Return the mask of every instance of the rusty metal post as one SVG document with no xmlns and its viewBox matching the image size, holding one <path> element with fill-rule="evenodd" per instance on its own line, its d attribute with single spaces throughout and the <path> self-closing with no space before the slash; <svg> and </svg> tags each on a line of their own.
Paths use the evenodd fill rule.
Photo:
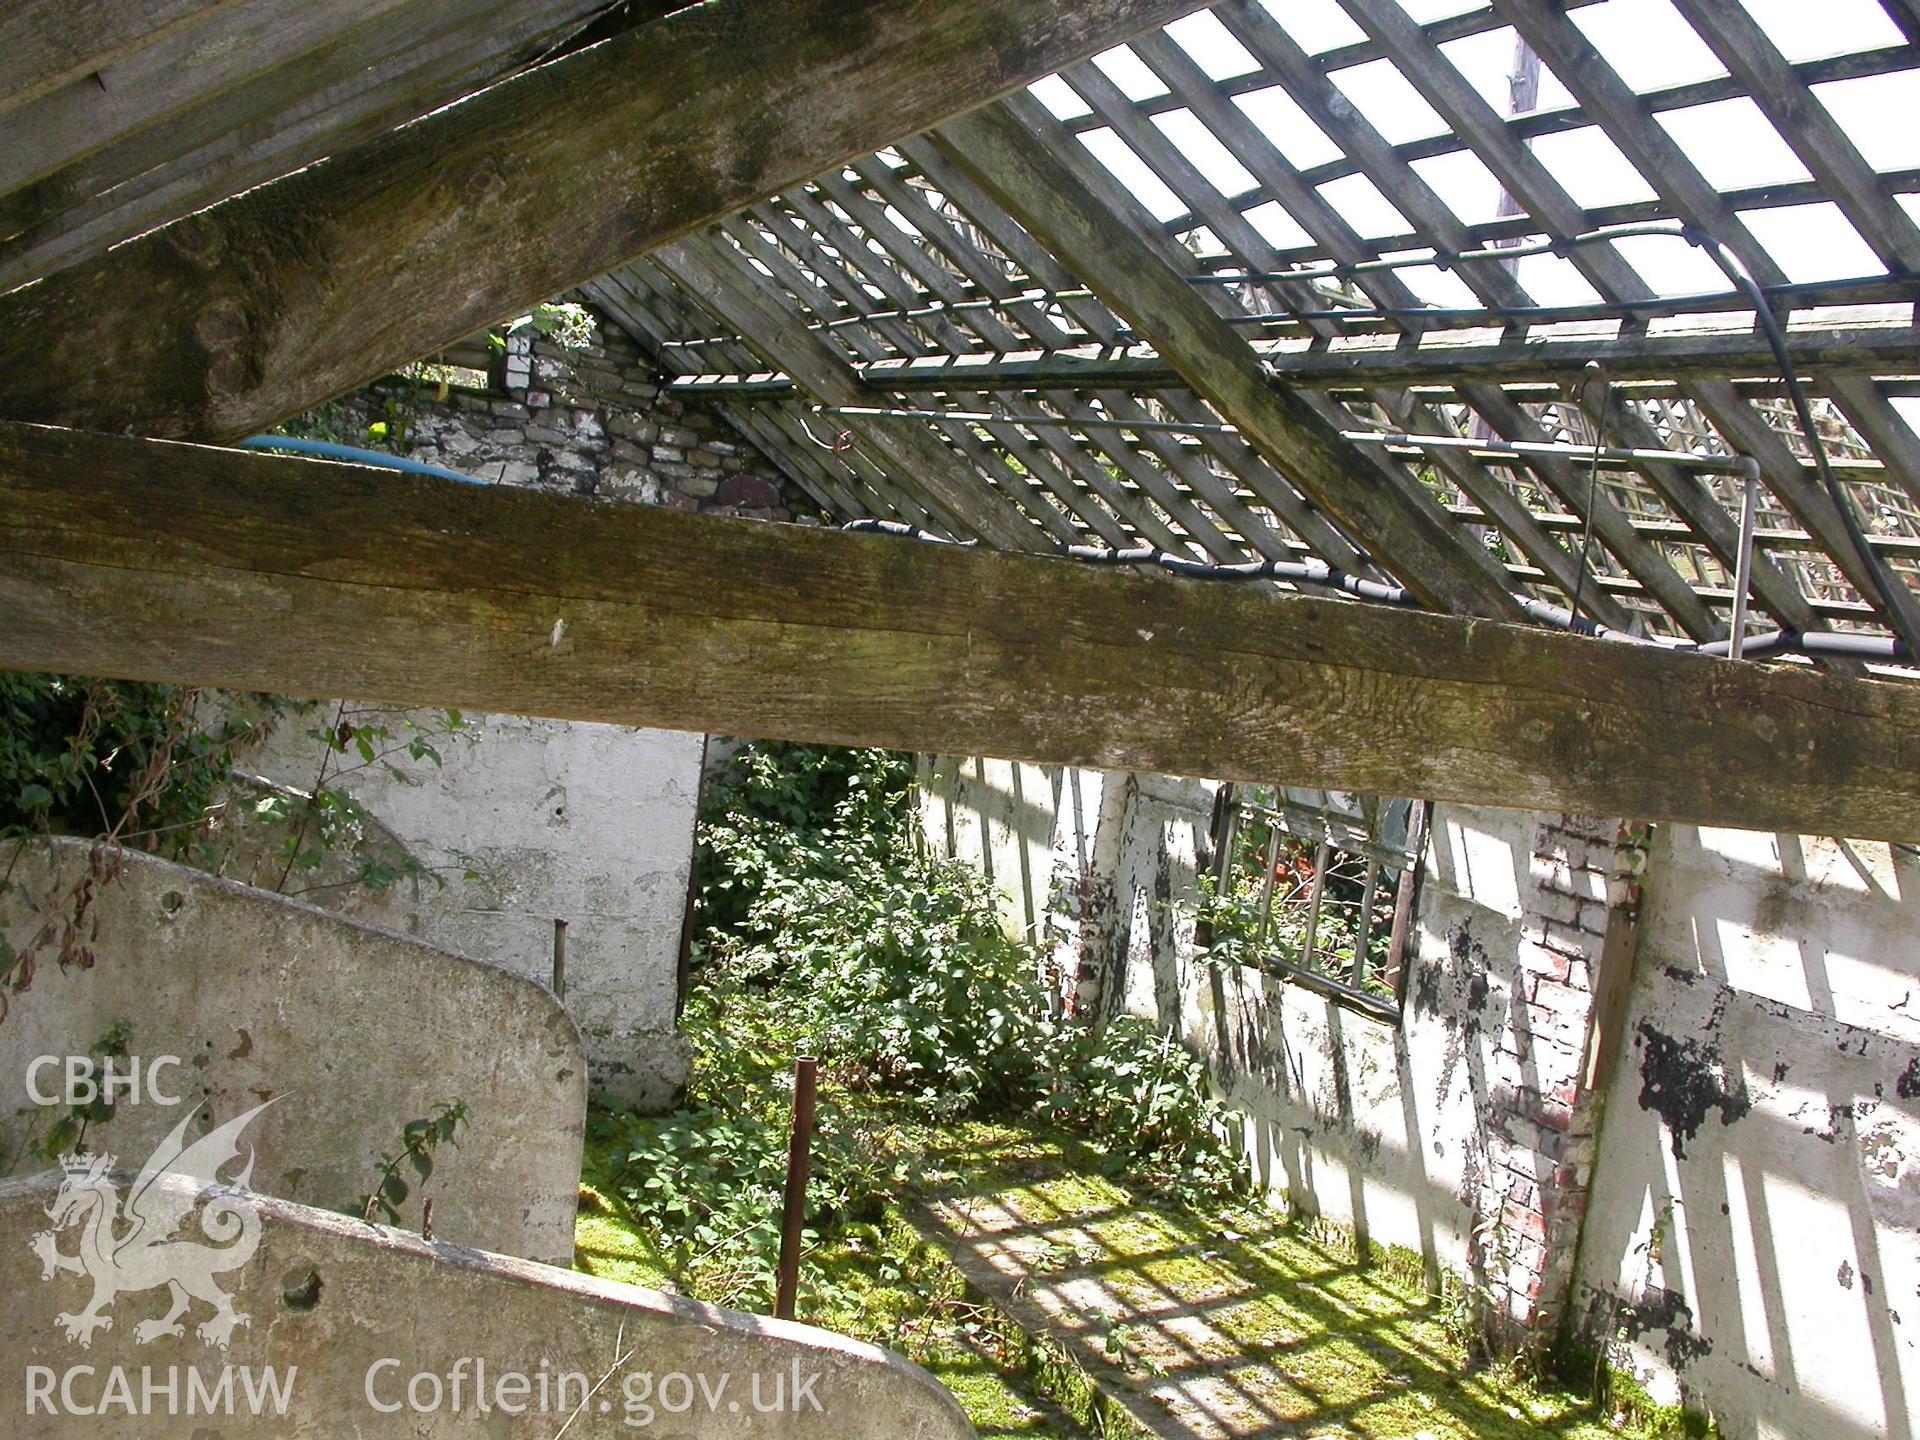
<svg viewBox="0 0 1920 1440">
<path fill-rule="evenodd" d="M 566 958 L 567 920 L 556 918 L 553 922 L 552 990 L 556 997 L 564 1002 L 566 994 Z"/>
<path fill-rule="evenodd" d="M 806 1196 L 810 1165 L 811 1142 L 815 1124 L 815 1101 L 818 1060 L 813 1057 L 800 1057 L 795 1062 L 792 1123 L 783 1210 L 775 1314 L 778 1319 L 794 1319 L 797 1296 L 801 1245 L 806 1212 Z"/>
</svg>

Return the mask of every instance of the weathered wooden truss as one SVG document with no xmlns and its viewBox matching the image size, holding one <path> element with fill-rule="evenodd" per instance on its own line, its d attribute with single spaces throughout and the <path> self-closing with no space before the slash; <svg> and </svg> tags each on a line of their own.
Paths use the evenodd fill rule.
<svg viewBox="0 0 1920 1440">
<path fill-rule="evenodd" d="M 1228 0 L 1195 19 L 1196 0 L 722 0 L 702 6 L 470 0 L 155 0 L 137 7 L 29 0 L 1 18 L 0 345 L 0 664 L 1161 769 L 1482 801 L 1904 837 L 1919 833 L 1920 689 L 1859 678 L 1904 672 L 1920 632 L 1920 442 L 1899 408 L 1920 395 L 1920 170 L 1876 168 L 1821 87 L 1920 73 L 1920 12 L 1910 0 L 1860 0 L 1885 30 L 1839 55 L 1786 54 L 1738 0 L 1670 0 L 1702 50 L 1701 79 L 1637 92 L 1581 27 L 1615 0 Z M 864 535 L 739 534 L 732 523 L 501 495 L 163 441 L 231 442 L 579 284 L 840 520 L 903 522 L 984 552 Z M 1705 105 L 1748 106 L 1793 158 L 1760 188 L 1717 189 L 1667 123 Z M 1253 586 L 1160 584 L 1006 553 L 1082 547 L 1277 567 Z M 1761 238 L 1790 207 L 1824 207 L 1865 258 L 1849 273 L 1796 278 Z M 1455 65 L 1456 46 L 1526 47 L 1566 96 L 1510 107 Z M 1641 191 L 1598 201 L 1549 152 L 1568 136 L 1610 146 Z M 1734 260 L 1682 294 L 1642 254 L 1700 241 Z M 1730 618 L 1746 602 L 1778 665 L 1661 652 L 1727 646 Z M 1811 402 L 1828 474 L 1815 460 L 1757 305 L 1776 321 Z M 1473 214 L 1440 177 L 1469 167 L 1503 200 Z M 1363 70 L 1409 97 L 1389 114 L 1348 93 Z M 1346 27 L 1323 44 L 1289 26 L 1308 7 Z M 1571 617 L 1639 645 L 1566 636 Z"/>
<path fill-rule="evenodd" d="M 1920 238 L 1910 206 L 1920 171 L 1874 172 L 1814 87 L 1908 72 L 1918 63 L 1912 7 L 1888 0 L 1888 44 L 1792 63 L 1734 0 L 1678 0 L 1722 75 L 1639 95 L 1582 34 L 1578 4 L 1498 0 L 1422 25 L 1396 0 L 1340 0 L 1356 39 L 1312 54 L 1290 34 L 1284 1 L 1230 0 L 1212 9 L 1213 50 L 1164 30 L 1059 76 L 1052 109 L 1028 95 L 838 168 L 597 282 L 592 293 L 656 350 L 685 390 L 723 397 L 734 422 L 835 515 L 874 514 L 1003 544 L 1058 545 L 1154 546 L 1199 559 L 1316 558 L 1340 570 L 1389 576 L 1452 608 L 1504 614 L 1497 591 L 1509 588 L 1624 630 L 1710 641 L 1727 635 L 1743 489 L 1734 477 L 1660 462 L 1661 449 L 1754 457 L 1763 475 L 1752 606 L 1786 631 L 1889 632 L 1886 610 L 1814 469 L 1751 304 L 1730 285 L 1658 294 L 1629 258 L 1681 238 L 1566 244 L 1606 227 L 1692 225 L 1723 241 L 1767 291 L 1882 564 L 1910 582 L 1920 547 L 1920 448 L 1891 402 L 1916 395 Z M 1805 177 L 1736 192 L 1711 186 L 1660 117 L 1730 103 L 1755 105 L 1799 159 Z M 1794 284 L 1743 216 L 1833 203 L 1872 255 L 1859 277 Z M 1240 384 L 1260 366 L 1331 430 L 1464 437 L 1477 447 L 1345 443 L 1323 473 L 1275 462 L 1273 400 Z M 1474 40 L 1530 47 L 1572 94 L 1573 104 L 1505 114 L 1449 58 Z M 1646 181 L 1647 198 L 1583 208 L 1533 147 L 1596 126 Z M 1433 133 L 1393 143 L 1341 89 L 1344 77 L 1386 64 L 1431 110 Z M 1506 196 L 1499 216 L 1464 219 L 1426 176 L 1482 165 Z M 1182 207 L 1157 223 L 1085 143 L 1124 146 Z M 1545 263 L 1584 282 L 1591 300 L 1538 305 L 1509 246 L 1529 255 L 1562 242 Z M 1258 119 L 1283 105 L 1316 128 L 1328 157 L 1297 165 Z M 1332 198 L 1368 184 L 1392 209 L 1364 234 Z M 1103 235 L 1062 237 L 1047 214 L 1066 189 Z M 1178 275 L 1189 297 L 1148 313 L 1151 279 Z M 1601 466 L 1597 487 L 1577 446 L 1641 451 Z M 1444 308 L 1425 298 L 1442 268 L 1460 295 Z M 1567 449 L 1515 457 L 1500 442 L 1543 442 Z M 1126 420 L 1195 423 L 1193 431 L 1120 428 Z M 1588 364 L 1604 365 L 1611 389 L 1593 387 Z M 1451 522 L 1436 541 L 1420 517 Z M 939 452 L 943 486 L 924 487 Z"/>
</svg>

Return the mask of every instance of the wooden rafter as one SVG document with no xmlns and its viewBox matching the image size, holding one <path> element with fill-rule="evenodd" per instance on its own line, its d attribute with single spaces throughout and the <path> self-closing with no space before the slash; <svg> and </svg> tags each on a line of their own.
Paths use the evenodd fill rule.
<svg viewBox="0 0 1920 1440">
<path fill-rule="evenodd" d="M 660 248 L 652 260 L 697 295 L 773 361 L 801 376 L 811 391 L 830 404 L 859 405 L 868 397 L 853 373 L 832 349 L 794 320 L 790 312 L 766 294 L 749 265 L 732 257 L 727 243 L 714 237 L 698 237 Z M 898 488 L 921 492 L 923 498 L 960 528 L 960 538 L 985 538 L 1004 548 L 1033 549 L 1042 545 L 1038 532 L 1003 507 L 995 506 L 975 475 L 921 423 L 874 418 L 834 421 L 830 429 L 851 428 L 895 467 L 893 479 Z"/>
<path fill-rule="evenodd" d="M 1604 441 L 1649 452 L 1703 446 L 1754 455 L 1765 480 L 1753 609 L 1789 630 L 1918 621 L 1920 440 L 1896 406 L 1920 395 L 1920 227 L 1909 213 L 1920 169 L 1882 169 L 1817 86 L 1920 71 L 1913 0 L 1881 0 L 1910 43 L 1791 59 L 1735 0 L 1675 0 L 1727 73 L 1635 90 L 1572 20 L 1585 0 L 1510 0 L 1421 23 L 1397 0 L 1338 0 L 1359 37 L 1316 53 L 1277 6 L 1222 0 L 1214 12 L 1247 61 L 1235 67 L 1154 24 L 1187 5 L 1096 0 L 1112 26 L 1058 0 L 987 14 L 927 0 L 772 0 L 782 13 L 727 0 L 621 35 L 672 0 L 638 0 L 577 29 L 604 0 L 349 0 L 318 7 L 263 0 L 131 0 L 120 7 L 25 0 L 0 19 L 0 104 L 20 141 L 0 157 L 0 286 L 71 267 L 0 302 L 0 412 L 178 434 L 234 435 L 477 325 L 480 300 L 511 314 L 633 242 L 718 226 L 702 290 L 643 258 L 588 284 L 610 313 L 830 513 L 876 515 L 1009 547 L 1141 543 L 1212 560 L 1314 558 L 1369 579 L 1402 578 L 1429 603 L 1505 612 L 1508 590 L 1581 607 L 1606 625 L 1711 639 L 1723 634 L 1739 535 L 1737 486 L 1646 455 L 1592 468 L 1573 450 L 1517 455 L 1486 440 Z M 1849 430 L 1840 475 L 1876 522 L 1866 546 L 1896 568 L 1891 588 L 1857 547 L 1780 399 L 1786 391 L 1743 293 L 1673 296 L 1632 246 L 1576 241 L 1599 224 L 1648 220 L 1704 226 L 1741 252 L 1789 328 L 1793 363 Z M 1039 158 L 1128 225 L 1078 238 L 1042 194 L 1014 207 L 940 131 L 897 137 L 976 87 L 1028 78 L 1043 48 L 1063 63 L 1047 104 L 1077 97 L 1087 113 L 1053 120 L 1034 97 L 1006 101 Z M 1790 286 L 1743 219 L 1757 209 L 1825 201 L 1839 208 L 1891 274 Z M 1661 117 L 1696 106 L 1750 98 L 1807 171 L 1766 185 L 1719 185 Z M 1573 104 L 1499 115 L 1443 44 L 1514 25 L 1570 90 Z M 1577 204 L 1545 140 L 1596 126 L 1651 183 L 1644 198 Z M 1439 117 L 1419 135 L 1351 89 L 1344 71 L 1389 61 Z M 86 264 L 103 246 L 325 153 L 340 159 Z M 1497 219 L 1472 212 L 1426 162 L 1480 161 L 1506 193 Z M 1147 219 L 1123 180 L 1078 142 L 1125 146 L 1175 197 Z M 1476 443 L 1300 449 L 1300 437 L 1382 427 Z M 1338 153 L 1302 156 L 1254 98 L 1285 96 Z M 531 61 L 566 57 L 369 147 L 358 143 Z M 1536 306 L 1526 287 L 1561 261 L 1595 292 L 1573 305 Z M 1144 27 L 1126 43 L 1148 84 L 1076 59 L 1121 35 L 1123 12 Z M 713 92 L 733 82 L 782 123 L 745 135 Z M 1423 252 L 1470 294 L 1432 305 L 1436 275 L 1390 267 Z M 1487 244 L 1543 236 L 1559 259 L 1517 264 Z M 1366 219 L 1335 191 L 1370 184 L 1400 218 Z M 660 203 L 631 177 L 645 172 L 700 195 Z M 379 184 L 413 193 L 397 218 L 375 212 Z M 1605 415 L 1588 405 L 1593 361 L 1613 382 Z M 806 76 L 832 76 L 831 96 L 806 95 Z M 1244 172 L 1208 158 L 1210 134 Z M 903 27 L 850 35 L 867 16 Z M 216 31 L 231 43 L 186 64 Z M 528 197 L 549 181 L 562 210 Z"/>
<path fill-rule="evenodd" d="M 1888 269 L 1920 270 L 1920 230 L 1883 190 L 1880 181 L 1852 141 L 1751 16 L 1730 0 L 1676 0 L 1677 9 L 1721 61 L 1875 252 Z"/>
<path fill-rule="evenodd" d="M 87 6 L 79 10 L 62 0 L 15 0 L 0 16 L 0 114 L 100 70 L 179 31 L 201 24 L 233 5 L 236 0 L 120 0 Z"/>
<path fill-rule="evenodd" d="M 1273 386 L 1247 343 L 1195 294 L 1182 273 L 1164 257 L 1137 214 L 1092 188 L 1061 151 L 1042 145 L 1010 110 L 996 106 L 949 124 L 937 137 L 952 161 L 965 169 L 1171 361 L 1182 377 L 1297 485 L 1355 534 L 1364 534 L 1384 564 L 1425 601 L 1441 608 L 1488 615 L 1518 614 L 1501 577 L 1431 503 L 1390 479 L 1376 486 L 1358 479 L 1371 464 L 1299 395 Z"/>
<path fill-rule="evenodd" d="M 1621 248 L 1582 241 L 1558 252 L 1596 292 L 1592 301 L 1541 309 L 1520 282 L 1528 268 L 1483 250 L 1492 237 L 1543 236 L 1561 244 L 1615 218 L 1703 222 L 1748 208 L 1836 197 L 1892 265 L 1914 225 L 1894 196 L 1920 186 L 1920 173 L 1873 173 L 1809 87 L 1916 68 L 1916 55 L 1898 46 L 1790 62 L 1727 0 L 1689 0 L 1685 12 L 1730 73 L 1645 94 L 1631 92 L 1556 4 L 1522 0 L 1421 24 L 1394 0 L 1340 0 L 1366 39 L 1312 55 L 1256 0 L 1225 0 L 1214 12 L 1253 63 L 1219 79 L 1171 32 L 1143 33 L 1128 48 L 1163 89 L 1120 84 L 1106 66 L 1069 66 L 1060 76 L 1088 113 L 1056 121 L 1025 97 L 1005 105 L 1104 207 L 1133 210 L 1125 185 L 1072 141 L 1097 129 L 1124 145 L 1188 208 L 1134 237 L 1191 284 L 1197 312 L 1210 311 L 1328 426 L 1585 443 L 1593 414 L 1570 403 L 1596 361 L 1614 384 L 1604 438 L 1648 453 L 1600 476 L 1576 455 L 1369 447 L 1351 468 L 1421 507 L 1433 485 L 1476 551 L 1484 539 L 1498 584 L 1560 601 L 1572 592 L 1603 623 L 1711 639 L 1723 636 L 1739 532 L 1727 486 L 1650 456 L 1702 442 L 1752 453 L 1763 465 L 1765 528 L 1807 536 L 1805 545 L 1763 547 L 1751 575 L 1754 610 L 1793 631 L 1877 618 L 1877 586 L 1795 437 L 1759 408 L 1785 391 L 1743 295 L 1657 295 Z M 1364 572 L 1341 513 L 1218 425 L 1222 407 L 1187 391 L 1188 372 L 1115 313 L 1113 287 L 1087 289 L 1081 263 L 1016 216 L 936 132 L 821 175 L 757 217 L 805 270 L 777 281 L 868 389 L 867 407 L 1009 415 L 941 427 L 1017 506 L 1111 544 L 1119 532 L 1187 553 L 1300 554 Z M 1905 311 L 1919 286 L 1902 274 L 1779 289 L 1794 363 L 1874 447 L 1874 460 L 1848 460 L 1847 483 L 1920 497 L 1920 445 L 1892 403 L 1920 393 L 1920 330 Z M 1818 121 L 1796 140 L 1810 178 L 1751 192 L 1711 186 L 1651 116 L 1750 94 L 1784 132 L 1803 109 Z M 1499 116 L 1439 45 L 1503 25 L 1517 14 L 1572 76 L 1573 107 Z M 1597 123 L 1660 188 L 1654 199 L 1583 208 L 1530 142 Z M 725 337 L 670 335 L 661 352 L 688 392 L 727 395 L 741 412 L 796 392 L 785 375 L 721 363 Z M 1389 140 L 1341 90 L 1340 71 L 1389 59 L 1445 124 L 1428 137 Z M 1512 199 L 1500 221 L 1472 221 L 1443 199 L 1418 161 L 1471 154 L 1484 162 Z M 1241 101 L 1281 90 L 1337 147 L 1337 159 L 1295 166 Z M 1383 255 L 1424 247 L 1471 290 L 1473 302 L 1435 308 Z M 1360 231 L 1324 186 L 1364 176 L 1404 219 Z M 1136 404 L 1204 427 L 1193 437 L 1103 428 Z M 1199 122 L 1247 174 L 1233 182 L 1174 134 Z M 1275 200 L 1304 236 L 1279 244 L 1250 211 Z M 1676 401 L 1693 420 L 1656 430 L 1643 403 Z M 1871 545 L 1910 574 L 1913 563 L 1875 538 Z M 1086 420 L 1078 430 L 1051 426 L 1049 414 Z"/>
<path fill-rule="evenodd" d="M 234 437 L 263 428 L 902 133 L 915 131 L 1196 6 L 1198 0 L 993 0 L 959 7 L 934 0 L 718 0 L 680 11 L 487 90 L 430 117 L 0 299 L 0 413 L 175 436 Z"/>
<path fill-rule="evenodd" d="M 511 73 L 562 41 L 602 0 L 379 0 L 317 6 L 296 0 L 250 0 L 228 21 L 163 36 L 97 77 L 82 77 L 8 115 L 13 177 L 37 176 L 25 184 L 0 186 L 0 291 L 105 252 L 110 246 L 403 124 Z"/>
<path fill-rule="evenodd" d="M 1773 353 L 1751 328 L 1713 333 L 1485 340 L 1436 338 L 1415 348 L 1396 343 L 1363 343 L 1335 347 L 1256 339 L 1251 346 L 1271 371 L 1296 388 L 1341 390 L 1370 385 L 1448 385 L 1526 381 L 1566 383 L 1579 380 L 1589 364 L 1602 363 L 1615 381 L 1763 377 L 1774 369 Z M 957 386 L 993 391 L 1061 386 L 1154 386 L 1179 383 L 1173 365 L 1149 346 L 1105 347 L 1078 345 L 1051 349 L 877 360 L 857 367 L 861 380 L 874 388 L 905 393 L 938 391 Z M 1829 376 L 1905 375 L 1920 372 L 1920 328 L 1897 322 L 1795 332 L 1788 348 L 1797 366 Z M 669 383 L 688 393 L 773 394 L 792 390 L 791 378 L 777 372 L 690 373 Z"/>
</svg>

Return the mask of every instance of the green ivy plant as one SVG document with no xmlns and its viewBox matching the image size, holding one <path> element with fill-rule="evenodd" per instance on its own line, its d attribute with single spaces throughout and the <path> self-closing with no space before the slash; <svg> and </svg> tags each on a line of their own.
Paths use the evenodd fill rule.
<svg viewBox="0 0 1920 1440">
<path fill-rule="evenodd" d="M 472 742 L 474 729 L 457 708 L 418 712 L 337 701 L 327 722 L 303 732 L 321 751 L 311 789 L 273 788 L 252 803 L 253 818 L 271 825 L 283 835 L 278 851 L 279 872 L 271 887 L 283 893 L 306 894 L 323 887 L 319 882 L 295 884 L 296 879 L 313 876 L 333 855 L 352 854 L 355 863 L 346 878 L 329 882 L 330 886 L 351 885 L 376 894 L 405 878 L 441 885 L 444 879 L 402 846 L 382 839 L 374 818 L 343 783 L 356 775 L 377 770 L 408 784 L 417 777 L 398 760 L 439 767 L 445 763 L 441 747 L 450 739 Z"/>
<path fill-rule="evenodd" d="M 62 1157 L 83 1149 L 88 1126 L 109 1122 L 115 1114 L 115 1105 L 102 1086 L 91 1102 L 54 1107 L 60 1111 L 44 1135 L 36 1135 L 29 1144 L 31 1151 L 50 1164 L 57 1164 Z M 127 1058 L 133 1029 L 129 1021 L 119 1018 L 88 1049 L 97 1066 L 111 1058 Z"/>
<path fill-rule="evenodd" d="M 0 1022 L 14 998 L 29 988 L 41 958 L 52 957 L 64 969 L 92 964 L 92 903 L 99 887 L 112 882 L 121 848 L 132 848 L 222 874 L 234 859 L 238 812 L 279 827 L 277 863 L 244 878 L 284 892 L 309 893 L 322 885 L 313 875 L 330 856 L 351 856 L 345 876 L 325 882 L 378 892 L 407 877 L 441 883 L 439 875 L 381 832 L 342 782 L 377 767 L 404 781 L 412 777 L 402 764 L 439 766 L 447 738 L 473 739 L 471 728 L 458 710 L 417 713 L 340 703 L 327 724 L 307 730 L 323 751 L 314 782 L 307 791 L 276 787 L 246 774 L 246 761 L 275 725 L 314 706 L 274 696 L 18 672 L 0 672 L 0 890 L 15 886 L 14 867 L 26 840 L 49 834 L 91 838 L 97 844 L 85 872 L 59 893 L 28 898 L 47 920 L 24 947 L 0 949 Z"/>
<path fill-rule="evenodd" d="M 218 707 L 202 707 L 202 693 L 191 688 L 18 672 L 0 672 L 0 839 L 50 833 L 102 836 L 173 858 L 190 859 L 204 832 L 209 809 L 229 779 L 237 757 L 258 742 L 286 708 L 287 703 L 266 695 L 226 695 Z"/>
<path fill-rule="evenodd" d="M 373 1189 L 358 1201 L 353 1212 L 370 1224 L 378 1213 L 387 1225 L 397 1226 L 402 1223 L 403 1209 L 416 1185 L 423 1188 L 435 1172 L 434 1154 L 443 1146 L 457 1146 L 459 1132 L 468 1122 L 469 1110 L 464 1099 L 438 1104 L 432 1115 L 407 1122 L 402 1128 L 400 1145 L 396 1153 L 380 1155 L 380 1166 Z M 431 1200 L 423 1200 L 422 1229 L 430 1232 Z M 414 1178 L 411 1184 L 405 1176 L 409 1170 Z"/>
</svg>

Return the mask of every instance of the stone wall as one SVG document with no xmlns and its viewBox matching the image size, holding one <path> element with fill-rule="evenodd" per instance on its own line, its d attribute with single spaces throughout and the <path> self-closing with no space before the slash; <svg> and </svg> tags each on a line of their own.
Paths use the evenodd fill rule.
<svg viewBox="0 0 1920 1440">
<path fill-rule="evenodd" d="M 587 1035 L 595 1085 L 612 1100 L 646 1112 L 670 1108 L 687 1079 L 689 1056 L 677 1029 L 679 956 L 700 779 L 701 737 L 621 727 L 473 714 L 470 744 L 444 745 L 444 767 L 409 766 L 405 780 L 374 766 L 341 782 L 398 841 L 441 876 L 441 885 L 405 884 L 377 897 L 349 885 L 317 889 L 317 903 L 364 916 L 542 980 L 551 975 L 554 920 L 568 922 L 568 1005 Z M 349 397 L 320 418 L 330 435 L 364 446 L 370 426 L 385 425 L 407 456 L 485 481 L 765 520 L 814 519 L 806 498 L 710 410 L 669 396 L 628 335 L 588 307 L 595 320 L 590 344 L 571 348 L 530 330 L 508 337 L 497 354 L 485 344 L 456 346 L 444 359 L 488 374 L 484 392 L 401 377 Z M 286 725 L 258 764 L 276 784 L 311 787 L 322 748 L 300 738 L 305 725 Z"/>
<path fill-rule="evenodd" d="M 1276 1197 L 1422 1255 L 1431 1275 L 1464 1279 L 1513 1341 L 1547 1343 L 1566 1335 L 1604 1348 L 1664 1401 L 1711 1412 L 1730 1437 L 1911 1435 L 1920 1379 L 1920 859 L 1890 846 L 1435 806 L 1401 1018 L 1396 1023 L 1252 968 L 1207 966 L 1184 908 L 1207 843 L 1213 787 L 1205 783 L 966 761 L 925 766 L 922 821 L 931 842 L 983 864 L 1001 891 L 1010 926 L 1041 938 L 1067 1005 L 1096 1017 L 1119 1007 L 1155 1018 L 1207 1058 L 1217 1085 L 1240 1112 L 1249 1167 Z M 1048 870 L 1044 904 L 1035 910 L 1036 868 Z"/>
<path fill-rule="evenodd" d="M 62 1067 L 34 1062 L 88 1056 L 117 1021 L 130 1025 L 121 1071 L 174 1059 L 135 1093 L 123 1086 L 110 1118 L 90 1120 L 84 1142 L 137 1171 L 184 1118 L 193 1139 L 271 1100 L 247 1132 L 255 1189 L 329 1209 L 354 1208 L 379 1182 L 383 1154 L 399 1154 L 403 1127 L 449 1102 L 465 1102 L 470 1118 L 456 1145 L 439 1149 L 431 1185 L 436 1233 L 453 1242 L 563 1265 L 571 1263 L 586 1097 L 585 1057 L 577 1028 L 543 988 L 500 969 L 181 866 L 129 852 L 103 872 L 85 842 L 65 840 L 25 849 L 10 862 L 9 887 L 0 897 L 0 941 L 19 949 L 41 936 L 30 986 L 14 995 L 0 1033 L 0 1174 L 39 1171 L 51 1163 L 35 1148 L 64 1110 Z M 420 1195 L 403 1207 L 409 1225 L 423 1221 Z"/>
<path fill-rule="evenodd" d="M 818 507 L 708 407 L 661 392 L 661 379 L 626 333 L 589 308 L 596 318 L 591 344 L 571 349 L 532 331 L 507 338 L 505 351 L 495 356 L 483 346 L 458 346 L 447 358 L 488 371 L 492 383 L 483 391 L 449 386 L 444 398 L 432 383 L 390 379 L 342 402 L 334 426 L 350 443 L 363 444 L 367 425 L 381 421 L 405 432 L 404 454 L 483 481 L 626 499 L 692 511 L 776 520 L 818 516 Z"/>
</svg>

